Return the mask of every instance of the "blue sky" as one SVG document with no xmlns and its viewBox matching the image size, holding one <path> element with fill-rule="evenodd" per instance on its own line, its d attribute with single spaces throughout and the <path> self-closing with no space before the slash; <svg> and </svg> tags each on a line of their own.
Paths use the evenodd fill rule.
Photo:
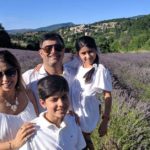
<svg viewBox="0 0 150 150">
<path fill-rule="evenodd" d="M 150 0 L 0 0 L 0 22 L 2 25 L 6 30 L 11 29 L 34 28 L 42 27 L 55 24 L 61 23 L 72 22 L 76 24 L 82 24 L 93 23 L 99 21 L 116 18 L 129 17 L 135 16 L 138 15 L 143 15 L 150 14 Z"/>
</svg>

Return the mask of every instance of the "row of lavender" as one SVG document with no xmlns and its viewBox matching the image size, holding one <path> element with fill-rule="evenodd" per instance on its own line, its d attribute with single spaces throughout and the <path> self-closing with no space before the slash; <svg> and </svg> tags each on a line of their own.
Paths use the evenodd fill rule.
<svg viewBox="0 0 150 150">
<path fill-rule="evenodd" d="M 26 72 L 25 71 L 34 67 L 39 63 L 41 62 L 41 59 L 38 53 L 38 51 L 34 52 L 36 51 L 23 50 L 19 49 L 14 49 L 0 48 L 0 50 L 7 50 L 14 54 L 18 60 L 21 65 L 22 71 L 22 72 Z"/>
<path fill-rule="evenodd" d="M 112 54 L 100 54 L 101 62 L 109 68 L 112 74 L 113 80 L 113 97 L 114 101 L 113 104 L 112 117 L 110 125 L 110 130 L 107 137 L 102 141 L 101 146 L 104 149 L 125 149 L 123 150 L 130 149 L 150 149 L 150 55 L 149 51 L 144 53 L 132 53 L 120 54 L 116 53 Z"/>
<path fill-rule="evenodd" d="M 115 149 L 127 150 L 130 149 L 150 149 L 150 53 L 132 53 L 124 54 L 114 53 L 112 54 L 101 54 L 100 56 L 101 62 L 107 66 L 110 70 L 113 78 L 113 103 L 112 116 L 110 124 L 109 132 L 105 137 L 100 140 L 97 134 L 98 133 L 94 133 L 94 140 L 96 147 L 100 147 L 100 149 L 108 149 L 106 150 Z M 22 68 L 22 73 L 28 69 L 32 68 L 42 61 L 41 60 L 37 52 L 9 49 L 18 59 L 21 64 Z M 0 50 L 4 50 L 1 47 Z"/>
</svg>

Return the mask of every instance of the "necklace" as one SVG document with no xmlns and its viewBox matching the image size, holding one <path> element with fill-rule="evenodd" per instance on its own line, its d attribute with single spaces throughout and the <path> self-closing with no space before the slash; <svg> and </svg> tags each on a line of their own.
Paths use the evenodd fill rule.
<svg viewBox="0 0 150 150">
<path fill-rule="evenodd" d="M 5 101 L 6 105 L 8 107 L 10 107 L 10 108 L 14 113 L 17 109 L 19 104 L 18 99 L 18 97 L 16 97 L 15 102 L 14 104 L 9 103 L 6 99 Z"/>
</svg>

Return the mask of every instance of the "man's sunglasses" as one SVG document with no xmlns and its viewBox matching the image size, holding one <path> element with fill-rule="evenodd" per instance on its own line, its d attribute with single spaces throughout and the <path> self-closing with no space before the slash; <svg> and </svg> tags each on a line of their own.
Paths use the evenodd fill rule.
<svg viewBox="0 0 150 150">
<path fill-rule="evenodd" d="M 50 54 L 52 50 L 53 46 L 55 50 L 55 51 L 60 52 L 61 52 L 63 48 L 62 45 L 58 44 L 53 44 L 55 45 L 48 45 L 43 48 L 40 49 L 43 49 L 46 53 Z"/>
<path fill-rule="evenodd" d="M 16 75 L 17 71 L 15 68 L 11 68 L 5 71 L 1 72 L 0 73 L 0 78 L 1 78 L 5 75 L 8 77 L 14 77 Z"/>
</svg>

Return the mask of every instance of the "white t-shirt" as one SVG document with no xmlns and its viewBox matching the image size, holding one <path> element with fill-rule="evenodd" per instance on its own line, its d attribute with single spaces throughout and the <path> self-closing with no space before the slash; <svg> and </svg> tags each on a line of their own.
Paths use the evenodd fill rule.
<svg viewBox="0 0 150 150">
<path fill-rule="evenodd" d="M 99 64 L 94 73 L 92 77 L 92 78 L 91 82 L 87 83 L 85 83 L 85 79 L 82 77 L 92 68 L 83 68 L 83 66 L 78 67 L 78 71 L 74 81 L 71 87 L 71 95 L 73 110 L 77 113 L 80 118 L 80 122 L 82 131 L 88 133 L 92 132 L 96 127 L 99 121 L 100 116 L 99 113 L 99 108 L 100 102 L 98 99 L 97 94 L 102 92 L 104 90 L 110 91 L 112 90 L 112 86 L 111 77 L 108 70 L 101 64 Z"/>
<path fill-rule="evenodd" d="M 37 86 L 38 80 L 40 80 L 42 78 L 46 77 L 48 75 L 44 68 L 44 66 L 43 66 L 38 70 L 40 71 L 37 71 L 33 69 L 31 69 L 25 72 L 25 74 L 24 72 L 22 76 L 24 80 L 26 85 L 27 85 L 27 87 L 31 89 L 34 94 L 34 95 L 36 99 L 39 112 L 45 111 L 44 110 L 44 108 L 42 108 L 39 102 L 39 99 Z"/>
<path fill-rule="evenodd" d="M 24 110 L 20 113 L 18 115 L 14 115 L 2 113 L 0 113 L 0 142 L 4 142 L 14 139 L 18 130 L 21 126 L 23 123 L 33 120 L 36 116 L 33 106 L 31 102 L 28 102 L 28 104 Z"/>
<path fill-rule="evenodd" d="M 24 72 L 22 76 L 24 80 L 26 85 L 27 85 L 27 87 L 31 89 L 35 96 L 37 103 L 38 109 L 40 113 L 46 110 L 43 109 L 45 108 L 42 108 L 39 102 L 38 90 L 37 86 L 38 80 L 39 80 L 47 76 L 48 75 L 44 68 L 43 64 L 42 67 L 38 70 L 40 71 L 37 71 L 33 69 L 31 69 L 25 72 L 25 74 Z M 63 75 L 67 81 L 70 87 L 72 80 L 73 82 L 73 78 L 76 70 L 71 68 L 67 67 L 64 66 Z"/>
<path fill-rule="evenodd" d="M 32 121 L 32 122 L 36 123 L 36 134 L 31 137 L 20 149 L 21 150 L 79 150 L 83 149 L 86 145 L 80 128 L 76 123 L 74 117 L 70 116 L 71 115 L 66 115 L 63 122 L 61 123 L 60 128 L 46 120 L 44 116 L 45 112 L 44 112 L 40 114 L 41 115 Z"/>
</svg>

